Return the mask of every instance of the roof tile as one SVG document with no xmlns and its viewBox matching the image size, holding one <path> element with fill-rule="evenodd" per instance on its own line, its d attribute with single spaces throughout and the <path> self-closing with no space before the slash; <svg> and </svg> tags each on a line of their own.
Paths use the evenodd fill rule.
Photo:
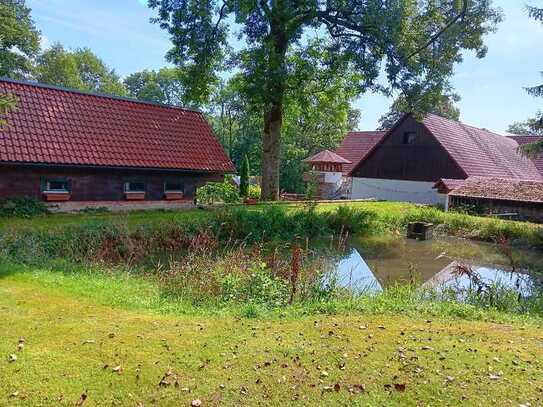
<svg viewBox="0 0 543 407">
<path fill-rule="evenodd" d="M 225 172 L 233 171 L 234 167 L 206 121 L 202 113 L 182 108 L 67 90 L 30 83 L 0 79 L 0 93 L 10 93 L 18 98 L 18 106 L 7 115 L 8 125 L 0 134 L 0 161 L 54 164 L 67 164 L 178 169 Z"/>
<path fill-rule="evenodd" d="M 510 179 L 482 177 L 469 177 L 462 185 L 451 192 L 449 196 L 480 198 L 489 199 L 543 203 L 543 181 L 531 180 Z"/>
<path fill-rule="evenodd" d="M 507 179 L 529 179 L 540 180 L 543 178 L 532 161 L 519 154 L 517 150 L 518 146 L 517 142 L 507 137 L 495 133 L 441 117 L 433 114 L 428 114 L 423 121 L 427 129 L 431 132 L 468 176 L 497 177 Z"/>
<path fill-rule="evenodd" d="M 383 137 L 386 133 L 386 131 L 357 131 L 355 132 L 350 132 L 346 135 L 341 144 L 335 151 L 337 154 L 351 161 L 351 164 L 347 164 L 343 166 L 344 173 L 347 174 L 359 164 L 368 154 Z"/>
</svg>

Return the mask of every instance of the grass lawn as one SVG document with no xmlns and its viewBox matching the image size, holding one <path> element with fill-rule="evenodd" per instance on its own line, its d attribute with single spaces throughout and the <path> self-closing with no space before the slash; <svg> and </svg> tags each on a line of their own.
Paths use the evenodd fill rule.
<svg viewBox="0 0 543 407">
<path fill-rule="evenodd" d="M 351 315 L 248 319 L 231 316 L 170 315 L 135 306 L 104 306 L 104 291 L 113 292 L 116 287 L 91 285 L 92 292 L 82 295 L 65 283 L 53 284 L 27 273 L 0 274 L 0 311 L 2 315 L 2 333 L 0 337 L 0 405 L 77 405 L 82 395 L 86 395 L 84 406 L 105 405 L 139 406 L 158 405 L 187 406 L 197 398 L 204 405 L 284 405 L 289 404 L 338 405 L 532 405 L 543 405 L 543 332 L 540 320 L 519 320 L 506 324 L 435 317 L 409 317 L 401 314 L 357 313 Z M 17 349 L 20 338 L 24 338 L 24 349 Z M 9 354 L 16 354 L 17 360 L 9 363 Z"/>
</svg>

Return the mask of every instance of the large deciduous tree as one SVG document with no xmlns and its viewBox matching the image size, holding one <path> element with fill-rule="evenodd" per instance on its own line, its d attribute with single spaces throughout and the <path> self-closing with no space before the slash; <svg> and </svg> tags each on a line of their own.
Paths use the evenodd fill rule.
<svg viewBox="0 0 543 407">
<path fill-rule="evenodd" d="M 414 86 L 439 87 L 451 76 L 454 64 L 461 61 L 463 49 L 475 50 L 480 57 L 485 55 L 486 49 L 483 43 L 483 35 L 492 30 L 502 15 L 486 0 L 452 0 L 434 1 L 400 0 L 331 0 L 325 1 L 251 0 L 149 0 L 150 7 L 158 11 L 157 23 L 170 34 L 173 45 L 167 56 L 168 60 L 190 71 L 187 84 L 193 95 L 209 95 L 209 85 L 217 83 L 220 69 L 238 69 L 250 84 L 245 95 L 258 105 L 262 116 L 262 194 L 264 199 L 272 200 L 278 198 L 282 124 L 285 116 L 285 101 L 289 94 L 288 84 L 291 76 L 303 76 L 303 72 L 296 71 L 288 58 L 288 51 L 305 49 L 314 37 L 323 39 L 325 49 L 318 57 L 316 66 L 325 69 L 349 69 L 358 74 L 355 83 L 359 93 L 369 89 L 388 91 L 399 89 L 404 92 Z M 229 64 L 223 64 L 233 34 L 238 38 Z M 378 78 L 382 69 L 386 73 L 387 85 L 379 84 Z"/>
<path fill-rule="evenodd" d="M 36 27 L 30 15 L 31 11 L 26 5 L 25 0 L 0 0 L 0 76 L 9 77 L 15 79 L 22 79 L 28 77 L 32 69 L 32 61 L 39 51 L 40 47 L 40 34 Z"/>
<path fill-rule="evenodd" d="M 34 75 L 39 82 L 43 83 L 86 91 L 95 92 L 120 96 L 125 96 L 127 92 L 118 75 L 111 69 L 97 56 L 89 48 L 81 48 L 73 51 L 67 50 L 60 44 L 57 43 L 47 50 L 40 54 L 37 60 Z"/>
</svg>

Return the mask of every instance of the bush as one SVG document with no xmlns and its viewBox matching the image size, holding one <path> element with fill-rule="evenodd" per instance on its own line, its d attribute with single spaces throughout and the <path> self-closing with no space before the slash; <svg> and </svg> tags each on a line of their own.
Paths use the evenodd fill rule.
<svg viewBox="0 0 543 407">
<path fill-rule="evenodd" d="M 368 230 L 370 226 L 370 213 L 360 209 L 350 208 L 341 206 L 331 212 L 317 212 L 312 205 L 303 210 L 290 211 L 279 205 L 269 205 L 258 211 L 242 208 L 230 208 L 216 213 L 214 220 L 214 229 L 219 231 L 221 238 L 226 239 L 235 238 L 233 239 L 253 241 L 292 240 L 296 238 L 312 238 L 343 233 L 362 233 Z"/>
<path fill-rule="evenodd" d="M 0 201 L 0 216 L 13 216 L 29 218 L 29 217 L 46 214 L 48 213 L 48 209 L 44 202 L 37 199 L 28 197 L 16 197 Z"/>
<path fill-rule="evenodd" d="M 222 203 L 234 203 L 239 202 L 239 196 L 236 187 L 228 181 L 222 182 L 213 182 L 209 183 L 204 186 L 197 189 L 196 197 L 198 203 L 210 205 L 217 202 Z"/>
<path fill-rule="evenodd" d="M 248 198 L 253 199 L 260 200 L 261 196 L 261 187 L 258 185 L 249 185 L 248 190 Z"/>
</svg>

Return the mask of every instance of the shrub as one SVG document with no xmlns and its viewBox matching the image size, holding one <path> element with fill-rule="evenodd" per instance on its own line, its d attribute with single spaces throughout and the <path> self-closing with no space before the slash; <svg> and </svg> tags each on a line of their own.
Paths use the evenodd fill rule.
<svg viewBox="0 0 543 407">
<path fill-rule="evenodd" d="M 24 217 L 28 218 L 34 216 L 46 214 L 48 213 L 48 209 L 44 202 L 37 199 L 28 197 L 16 197 L 0 201 L 0 216 L 11 216 Z"/>
<path fill-rule="evenodd" d="M 248 197 L 249 177 L 250 170 L 249 161 L 247 155 L 245 155 L 245 156 L 242 163 L 240 174 L 240 183 L 239 190 L 240 196 L 244 198 Z"/>
<path fill-rule="evenodd" d="M 197 189 L 196 197 L 198 203 L 206 204 L 210 205 L 217 202 L 222 203 L 234 203 L 239 202 L 239 196 L 235 186 L 229 182 L 225 180 L 224 182 L 213 182 L 209 183 L 204 186 Z"/>
<path fill-rule="evenodd" d="M 249 185 L 248 190 L 248 198 L 253 199 L 260 200 L 261 196 L 261 189 L 260 185 Z"/>
</svg>

